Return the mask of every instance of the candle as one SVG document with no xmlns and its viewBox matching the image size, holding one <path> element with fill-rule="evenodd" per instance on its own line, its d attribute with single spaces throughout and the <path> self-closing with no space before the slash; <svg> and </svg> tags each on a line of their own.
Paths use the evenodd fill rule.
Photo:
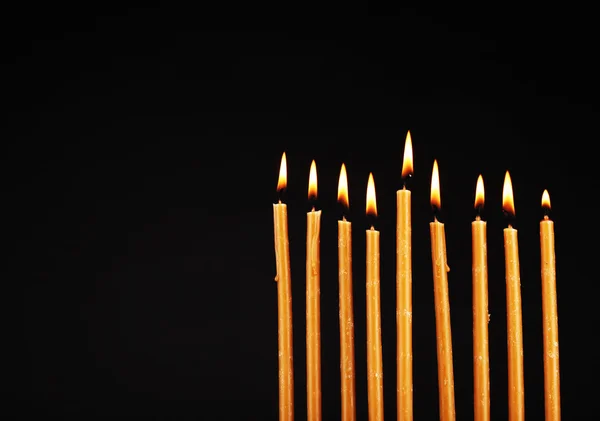
<svg viewBox="0 0 600 421">
<path fill-rule="evenodd" d="M 370 229 L 366 230 L 366 270 L 367 324 L 367 369 L 368 391 L 368 403 L 369 421 L 383 421 L 384 417 L 383 406 L 383 373 L 380 309 L 380 247 L 379 233 L 372 224 Z M 377 216 L 375 189 L 373 176 L 370 172 L 367 186 L 366 211 L 367 215 L 373 218 Z"/>
<path fill-rule="evenodd" d="M 451 326 L 447 274 L 449 270 L 447 263 L 445 233 L 444 224 L 438 221 L 437 214 L 441 207 L 441 200 L 438 169 L 437 161 L 434 161 L 431 185 L 431 202 L 434 212 L 434 221 L 430 223 L 431 244 L 434 290 L 437 348 L 438 381 L 440 416 L 440 421 L 455 421 L 455 406 Z"/>
<path fill-rule="evenodd" d="M 551 206 L 548 191 L 544 190 L 542 197 L 542 206 L 546 213 L 540 224 L 541 262 L 542 294 L 544 361 L 545 416 L 546 421 L 560 421 L 561 416 L 560 409 L 559 349 L 556 284 L 554 226 L 548 215 Z"/>
<path fill-rule="evenodd" d="M 489 320 L 488 307 L 488 287 L 487 254 L 486 221 L 481 220 L 480 214 L 484 204 L 484 190 L 483 177 L 479 175 L 476 186 L 475 207 L 477 214 L 476 219 L 472 223 L 472 282 L 473 330 L 474 384 L 474 421 L 490 421 L 489 367 L 488 324 Z"/>
<path fill-rule="evenodd" d="M 279 421 L 294 421 L 294 383 L 293 360 L 292 312 L 291 279 L 288 232 L 287 205 L 279 200 L 279 203 L 273 205 L 274 215 L 274 237 L 277 273 L 275 279 L 277 283 L 278 319 L 278 354 L 279 376 Z M 286 156 L 284 152 L 281 161 L 277 190 L 280 195 L 285 190 L 287 182 L 287 173 Z"/>
<path fill-rule="evenodd" d="M 351 225 L 344 214 L 343 219 L 338 221 L 338 243 L 339 311 L 340 333 L 340 361 L 341 383 L 341 421 L 352 421 L 356 420 L 355 397 L 355 367 L 354 344 L 354 325 L 352 279 L 352 248 Z M 338 200 L 346 213 L 349 209 L 349 201 L 346 168 L 342 163 L 338 187 Z"/>
<path fill-rule="evenodd" d="M 509 421 L 519 421 L 524 420 L 524 388 L 523 355 L 522 315 L 521 302 L 520 277 L 517 230 L 509 223 L 508 227 L 504 229 L 504 245 L 505 253 L 507 320 L 508 376 Z M 515 219 L 515 210 L 512 186 L 509 172 L 507 171 L 505 177 L 503 191 L 503 211 L 509 219 Z"/>
<path fill-rule="evenodd" d="M 322 420 L 321 407 L 321 360 L 320 337 L 320 228 L 321 210 L 316 211 L 313 205 L 311 212 L 307 213 L 306 271 L 306 350 L 307 372 L 307 417 L 309 421 L 318 421 Z M 310 169 L 308 196 L 310 201 L 315 201 L 317 197 L 317 175 L 315 162 L 313 159 Z"/>
<path fill-rule="evenodd" d="M 397 421 L 413 421 L 413 375 L 412 334 L 412 253 L 411 230 L 411 191 L 406 188 L 406 180 L 413 175 L 412 145 L 410 130 L 406 137 L 402 172 L 403 188 L 397 191 L 396 246 L 396 297 L 397 353 Z"/>
</svg>

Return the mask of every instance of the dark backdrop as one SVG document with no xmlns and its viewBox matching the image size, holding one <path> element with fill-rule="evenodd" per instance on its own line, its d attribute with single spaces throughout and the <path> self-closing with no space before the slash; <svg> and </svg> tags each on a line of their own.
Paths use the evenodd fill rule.
<svg viewBox="0 0 600 421">
<path fill-rule="evenodd" d="M 302 14 L 302 27 L 264 33 L 255 17 L 269 17 L 273 10 L 245 10 L 237 15 L 257 26 L 245 31 L 213 30 L 214 12 L 158 7 L 143 9 L 53 5 L 40 9 L 18 8 L 7 13 L 5 103 L 10 108 L 3 138 L 5 237 L 9 249 L 5 296 L 10 313 L 5 346 L 13 356 L 5 361 L 7 383 L 17 414 L 85 419 L 118 417 L 277 420 L 277 312 L 272 212 L 281 154 L 287 152 L 289 183 L 287 193 L 292 267 L 297 419 L 305 419 L 304 269 L 308 174 L 312 158 L 317 162 L 322 220 L 321 275 L 323 410 L 327 420 L 340 417 L 336 234 L 339 211 L 335 200 L 341 162 L 347 164 L 353 228 L 358 419 L 366 419 L 364 231 L 369 225 L 364 215 L 367 173 L 374 172 L 381 235 L 382 323 L 386 417 L 395 418 L 395 191 L 399 188 L 405 134 L 412 131 L 416 175 L 409 186 L 413 193 L 414 381 L 415 419 L 432 420 L 438 418 L 435 328 L 429 231 L 429 190 L 433 159 L 439 160 L 443 220 L 446 224 L 456 392 L 457 419 L 472 420 L 472 351 L 470 226 L 477 175 L 484 174 L 486 193 L 484 219 L 488 220 L 491 384 L 493 420 L 507 418 L 507 356 L 501 196 L 505 170 L 511 171 L 520 241 L 527 418 L 541 419 L 544 408 L 539 239 L 542 190 L 549 189 L 555 219 L 563 418 L 591 417 L 596 361 L 593 354 L 595 276 L 588 263 L 597 247 L 592 238 L 597 175 L 593 160 L 598 115 L 594 33 L 589 11 L 458 9 L 339 10 L 317 27 L 311 18 L 324 13 L 323 9 L 279 15 L 283 24 Z"/>
</svg>

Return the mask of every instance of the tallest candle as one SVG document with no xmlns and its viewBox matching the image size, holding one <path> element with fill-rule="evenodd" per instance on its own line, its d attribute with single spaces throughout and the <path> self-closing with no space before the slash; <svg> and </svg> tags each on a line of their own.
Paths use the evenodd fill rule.
<svg viewBox="0 0 600 421">
<path fill-rule="evenodd" d="M 504 238 L 506 281 L 507 326 L 508 370 L 508 393 L 509 421 L 523 421 L 525 416 L 524 403 L 523 343 L 522 313 L 521 298 L 520 272 L 517 230 L 509 223 L 508 227 L 504 229 Z M 507 170 L 505 177 L 503 192 L 503 210 L 509 220 L 515 219 L 515 210 L 512 185 L 510 175 Z"/>
<path fill-rule="evenodd" d="M 279 203 L 273 205 L 274 217 L 274 237 L 277 273 L 275 279 L 277 283 L 278 319 L 278 353 L 279 375 L 279 421 L 294 421 L 294 382 L 293 359 L 291 278 L 288 231 L 287 207 L 280 199 Z M 287 182 L 287 172 L 286 157 L 285 152 L 282 157 L 277 190 L 280 194 L 285 190 Z"/>
<path fill-rule="evenodd" d="M 487 243 L 486 222 L 481 219 L 481 214 L 484 204 L 484 191 L 483 178 L 479 175 L 476 186 L 475 207 L 477 215 L 472 224 L 472 300 L 473 322 L 474 404 L 474 421 L 490 421 L 490 402 L 489 359 L 488 326 L 489 317 L 488 308 L 488 281 L 487 258 Z"/>
<path fill-rule="evenodd" d="M 320 329 L 320 228 L 321 212 L 313 207 L 307 214 L 306 266 L 306 351 L 307 373 L 307 409 L 308 421 L 318 421 L 322 420 L 321 407 L 321 352 Z M 317 176 L 315 160 L 313 160 L 310 168 L 308 196 L 309 200 L 314 202 L 317 197 Z"/>
<path fill-rule="evenodd" d="M 413 169 L 412 145 L 410 131 L 406 137 L 402 170 L 403 188 L 397 191 L 396 244 L 396 302 L 397 348 L 397 421 L 413 421 L 413 375 L 412 334 L 412 252 L 411 229 L 411 191 L 406 188 L 406 182 L 412 175 Z"/>
<path fill-rule="evenodd" d="M 560 405 L 559 347 L 558 336 L 558 326 L 556 280 L 555 255 L 554 232 L 554 224 L 548 215 L 551 206 L 548 191 L 544 190 L 542 197 L 542 206 L 546 213 L 540 225 L 541 261 L 542 295 L 543 328 L 544 370 L 545 410 L 546 421 L 560 421 L 561 416 Z"/>
</svg>

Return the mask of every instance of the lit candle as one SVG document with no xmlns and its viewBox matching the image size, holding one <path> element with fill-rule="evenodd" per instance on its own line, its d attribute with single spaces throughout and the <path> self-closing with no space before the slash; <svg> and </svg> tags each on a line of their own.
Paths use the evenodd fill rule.
<svg viewBox="0 0 600 421">
<path fill-rule="evenodd" d="M 306 271 L 306 346 L 307 374 L 307 417 L 309 421 L 318 421 L 322 420 L 321 407 L 321 360 L 320 337 L 320 228 L 321 210 L 316 211 L 313 205 L 311 212 L 307 213 Z M 310 169 L 308 196 L 310 201 L 315 201 L 317 197 L 317 175 L 315 162 L 313 159 Z"/>
<path fill-rule="evenodd" d="M 437 161 L 434 161 L 431 185 L 431 204 L 434 211 L 434 220 L 430 224 L 435 309 L 437 347 L 438 380 L 440 421 L 455 421 L 455 406 L 451 325 L 447 273 L 449 269 L 447 264 L 445 231 L 444 224 L 438 221 L 437 214 L 441 208 L 441 200 L 438 169 Z"/>
<path fill-rule="evenodd" d="M 396 311 L 397 333 L 397 421 L 413 421 L 413 370 L 412 339 L 412 252 L 411 229 L 411 191 L 406 188 L 406 181 L 413 173 L 412 145 L 410 131 L 406 137 L 402 170 L 403 188 L 397 191 L 396 246 Z"/>
<path fill-rule="evenodd" d="M 484 190 L 483 177 L 479 175 L 476 186 L 475 207 L 477 214 L 476 219 L 472 223 L 472 278 L 473 334 L 474 380 L 474 421 L 490 421 L 489 365 L 488 324 L 489 320 L 488 305 L 488 286 L 487 253 L 486 222 L 482 220 L 480 215 L 484 205 Z"/>
<path fill-rule="evenodd" d="M 523 359 L 523 342 L 520 273 L 518 247 L 518 233 L 509 222 L 508 227 L 504 229 L 504 236 L 507 316 L 508 378 L 509 421 L 524 421 L 524 382 Z M 510 175 L 507 170 L 505 177 L 503 191 L 503 210 L 509 221 L 515 218 L 515 210 L 512 185 Z"/>
<path fill-rule="evenodd" d="M 349 209 L 349 201 L 346 168 L 342 163 L 338 188 L 338 200 L 344 209 L 343 219 L 338 221 L 338 255 L 339 299 L 340 345 L 341 398 L 341 421 L 352 421 L 356 420 L 355 397 L 355 371 L 354 338 L 353 296 L 352 285 L 352 249 L 351 224 L 346 218 L 346 213 Z"/>
<path fill-rule="evenodd" d="M 560 403 L 559 349 L 556 283 L 555 254 L 554 227 L 553 221 L 548 216 L 551 206 L 548 191 L 544 190 L 542 197 L 542 206 L 546 213 L 540 224 L 541 262 L 542 294 L 544 362 L 545 410 L 545 420 L 550 421 L 560 421 L 561 416 Z"/>
<path fill-rule="evenodd" d="M 367 318 L 367 369 L 368 391 L 368 403 L 369 421 L 383 421 L 384 417 L 383 394 L 383 373 L 381 330 L 380 279 L 380 233 L 371 225 L 370 229 L 366 230 L 366 276 Z M 368 182 L 366 200 L 366 214 L 374 219 L 377 215 L 375 189 L 373 176 L 370 172 Z"/>
<path fill-rule="evenodd" d="M 293 354 L 292 313 L 291 278 L 289 250 L 287 206 L 280 199 L 278 203 L 273 205 L 274 215 L 274 238 L 277 273 L 275 279 L 277 283 L 278 309 L 278 354 L 279 376 L 279 421 L 294 421 L 294 387 Z M 287 183 L 287 173 L 286 156 L 283 152 L 277 188 L 279 195 L 285 190 Z"/>
</svg>

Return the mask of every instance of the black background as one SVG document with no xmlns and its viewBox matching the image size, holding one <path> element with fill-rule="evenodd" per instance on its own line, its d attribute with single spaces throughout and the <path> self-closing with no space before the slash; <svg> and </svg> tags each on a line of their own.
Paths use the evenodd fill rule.
<svg viewBox="0 0 600 421">
<path fill-rule="evenodd" d="M 435 332 L 429 229 L 429 190 L 433 159 L 439 160 L 443 221 L 446 225 L 453 341 L 457 420 L 473 419 L 470 226 L 477 175 L 483 174 L 487 196 L 483 218 L 488 221 L 491 387 L 493 420 L 507 419 L 507 375 L 502 186 L 505 170 L 512 176 L 519 233 L 523 306 L 526 418 L 542 420 L 544 407 L 539 239 L 542 190 L 550 190 L 556 240 L 563 419 L 592 418 L 595 365 L 593 350 L 593 309 L 595 280 L 588 263 L 597 247 L 591 239 L 596 173 L 592 158 L 597 138 L 598 94 L 595 35 L 590 11 L 432 8 L 386 10 L 348 7 L 326 15 L 324 10 L 228 10 L 251 27 L 242 30 L 231 17 L 215 30 L 213 24 L 228 14 L 154 6 L 145 9 L 54 5 L 39 9 L 21 8 L 7 11 L 5 101 L 9 108 L 3 147 L 5 238 L 11 250 L 4 297 L 9 311 L 6 345 L 11 354 L 5 375 L 16 414 L 85 419 L 108 418 L 277 419 L 277 312 L 272 213 L 281 154 L 287 152 L 289 184 L 284 201 L 288 202 L 292 267 L 297 419 L 305 419 L 304 270 L 308 175 L 311 160 L 316 159 L 319 182 L 318 208 L 322 209 L 321 274 L 323 409 L 325 419 L 340 419 L 336 220 L 341 216 L 336 200 L 340 163 L 347 165 L 354 238 L 354 275 L 358 419 L 366 419 L 364 241 L 367 173 L 374 172 L 379 215 L 375 224 L 381 233 L 381 278 L 385 404 L 386 418 L 395 418 L 395 191 L 401 187 L 400 175 L 406 131 L 412 131 L 415 174 L 409 185 L 413 193 L 414 419 L 438 419 Z M 286 31 L 262 32 L 261 17 L 287 25 Z"/>
</svg>

